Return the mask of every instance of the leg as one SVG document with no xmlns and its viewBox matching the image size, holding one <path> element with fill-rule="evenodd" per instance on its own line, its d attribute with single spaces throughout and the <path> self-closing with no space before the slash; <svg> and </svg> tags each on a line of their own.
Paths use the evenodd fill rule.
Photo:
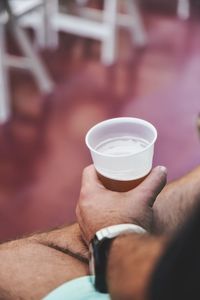
<svg viewBox="0 0 200 300">
<path fill-rule="evenodd" d="M 43 0 L 43 23 L 42 25 L 44 29 L 43 28 L 42 32 L 44 36 L 44 45 L 47 47 L 52 48 L 54 49 L 58 47 L 59 41 L 58 31 L 53 28 L 52 19 L 54 18 L 55 14 L 57 14 L 59 9 L 59 5 L 58 0 Z"/>
<path fill-rule="evenodd" d="M 185 20 L 189 18 L 190 14 L 190 5 L 189 0 L 178 0 L 177 13 L 179 18 Z"/>
<path fill-rule="evenodd" d="M 133 20 L 132 25 L 132 38 L 136 45 L 139 46 L 145 46 L 147 43 L 147 37 L 143 22 L 139 11 L 138 6 L 137 0 L 126 0 L 127 9 L 127 13 L 131 16 Z"/>
<path fill-rule="evenodd" d="M 30 69 L 35 77 L 36 80 L 41 90 L 45 93 L 49 93 L 52 91 L 53 87 L 53 83 L 49 77 L 49 76 L 43 63 L 39 57 L 34 51 L 32 48 L 31 44 L 26 33 L 15 21 L 11 21 L 12 30 L 14 34 L 16 40 L 26 57 L 30 59 Z"/>
<path fill-rule="evenodd" d="M 24 299 L 40 299 L 46 295 L 51 291 L 60 285 L 65 282 L 88 274 L 87 253 L 87 249 L 81 239 L 78 225 L 67 227 L 48 232 L 48 233 L 37 234 L 27 238 L 10 242 L 0 246 L 0 258 L 1 262 L 0 275 L 0 299 L 7 299 L 11 300 Z"/>
<path fill-rule="evenodd" d="M 6 60 L 5 38 L 5 25 L 2 23 L 0 23 L 0 122 L 8 121 L 7 120 L 10 114 L 9 92 L 8 81 L 8 77 L 6 64 L 5 60 Z"/>
<path fill-rule="evenodd" d="M 116 56 L 117 40 L 116 30 L 117 6 L 117 0 L 111 0 L 113 1 L 108 0 L 104 0 L 104 1 L 103 21 L 108 31 L 108 33 L 106 37 L 105 36 L 102 45 L 102 53 L 101 58 L 103 63 L 107 65 L 112 64 L 114 61 Z"/>
</svg>

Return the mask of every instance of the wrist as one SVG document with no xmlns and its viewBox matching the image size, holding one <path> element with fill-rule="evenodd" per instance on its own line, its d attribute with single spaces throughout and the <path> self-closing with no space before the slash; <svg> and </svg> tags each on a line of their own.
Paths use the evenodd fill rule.
<svg viewBox="0 0 200 300">
<path fill-rule="evenodd" d="M 122 235 L 127 234 L 133 233 L 142 234 L 146 233 L 146 230 L 139 226 L 134 224 L 119 224 L 104 228 L 96 232 L 95 236 L 92 240 L 90 244 L 90 251 L 91 255 L 90 264 L 90 270 L 92 275 L 95 275 L 95 286 L 98 291 L 103 292 L 107 292 L 106 275 L 108 255 L 109 255 L 110 248 L 114 239 Z"/>
<path fill-rule="evenodd" d="M 166 239 L 159 237 L 155 237 L 151 235 L 141 235 L 136 233 L 124 235 L 118 237 L 113 240 L 110 250 L 108 258 L 107 273 L 106 272 L 107 279 L 107 283 L 109 287 L 109 292 L 113 299 L 136 299 L 145 299 L 148 292 L 149 285 L 152 272 L 157 261 L 161 255 L 166 245 Z"/>
</svg>

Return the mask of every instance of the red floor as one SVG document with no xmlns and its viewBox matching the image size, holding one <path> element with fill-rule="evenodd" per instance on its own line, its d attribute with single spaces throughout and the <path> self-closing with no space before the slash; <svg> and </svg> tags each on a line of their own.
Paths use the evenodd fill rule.
<svg viewBox="0 0 200 300">
<path fill-rule="evenodd" d="M 15 71 L 12 75 L 13 109 L 14 113 L 12 120 L 0 128 L 0 240 L 4 240 L 35 231 L 48 229 L 55 226 L 74 221 L 75 215 L 74 211 L 80 188 L 81 173 L 84 167 L 90 163 L 90 157 L 84 142 L 85 133 L 94 124 L 104 119 L 119 116 L 135 116 L 147 119 L 157 126 L 159 133 L 159 138 L 156 147 L 154 164 L 165 164 L 169 170 L 169 180 L 176 178 L 200 163 L 200 147 L 196 127 L 196 117 L 200 110 L 200 21 L 196 20 L 185 22 L 178 21 L 175 17 L 171 17 L 148 14 L 145 18 L 149 39 L 149 43 L 146 49 L 142 51 L 136 50 L 127 33 L 120 31 L 119 56 L 117 63 L 113 67 L 105 68 L 99 61 L 99 43 L 63 34 L 60 35 L 60 49 L 54 52 L 44 51 L 43 56 L 56 83 L 56 89 L 50 97 L 42 97 L 28 74 Z"/>
</svg>

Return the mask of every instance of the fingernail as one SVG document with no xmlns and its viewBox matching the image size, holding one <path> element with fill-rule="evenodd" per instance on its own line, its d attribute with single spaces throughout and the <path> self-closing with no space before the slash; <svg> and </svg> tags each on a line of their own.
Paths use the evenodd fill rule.
<svg viewBox="0 0 200 300">
<path fill-rule="evenodd" d="M 159 170 L 166 174 L 167 174 L 167 168 L 164 166 L 158 166 Z"/>
</svg>

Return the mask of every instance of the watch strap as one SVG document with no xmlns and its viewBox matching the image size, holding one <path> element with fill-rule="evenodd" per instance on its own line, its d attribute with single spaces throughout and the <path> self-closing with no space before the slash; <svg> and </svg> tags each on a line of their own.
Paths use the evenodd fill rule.
<svg viewBox="0 0 200 300">
<path fill-rule="evenodd" d="M 122 234 L 135 233 L 143 234 L 147 232 L 145 229 L 137 225 L 133 224 L 119 224 L 104 228 L 98 231 L 95 236 L 92 240 L 90 244 L 91 257 L 90 266 L 93 276 L 95 273 L 95 282 L 94 282 L 96 290 L 102 293 L 107 293 L 107 285 L 106 278 L 107 264 L 109 252 L 112 242 L 116 237 L 122 235 Z"/>
<path fill-rule="evenodd" d="M 104 238 L 98 245 L 98 251 L 94 251 L 95 273 L 96 274 L 94 283 L 97 290 L 102 293 L 107 293 L 107 288 L 106 275 L 106 271 L 109 252 L 110 248 L 114 238 L 110 239 L 108 238 Z M 93 243 L 95 243 L 95 239 L 94 238 Z"/>
</svg>

